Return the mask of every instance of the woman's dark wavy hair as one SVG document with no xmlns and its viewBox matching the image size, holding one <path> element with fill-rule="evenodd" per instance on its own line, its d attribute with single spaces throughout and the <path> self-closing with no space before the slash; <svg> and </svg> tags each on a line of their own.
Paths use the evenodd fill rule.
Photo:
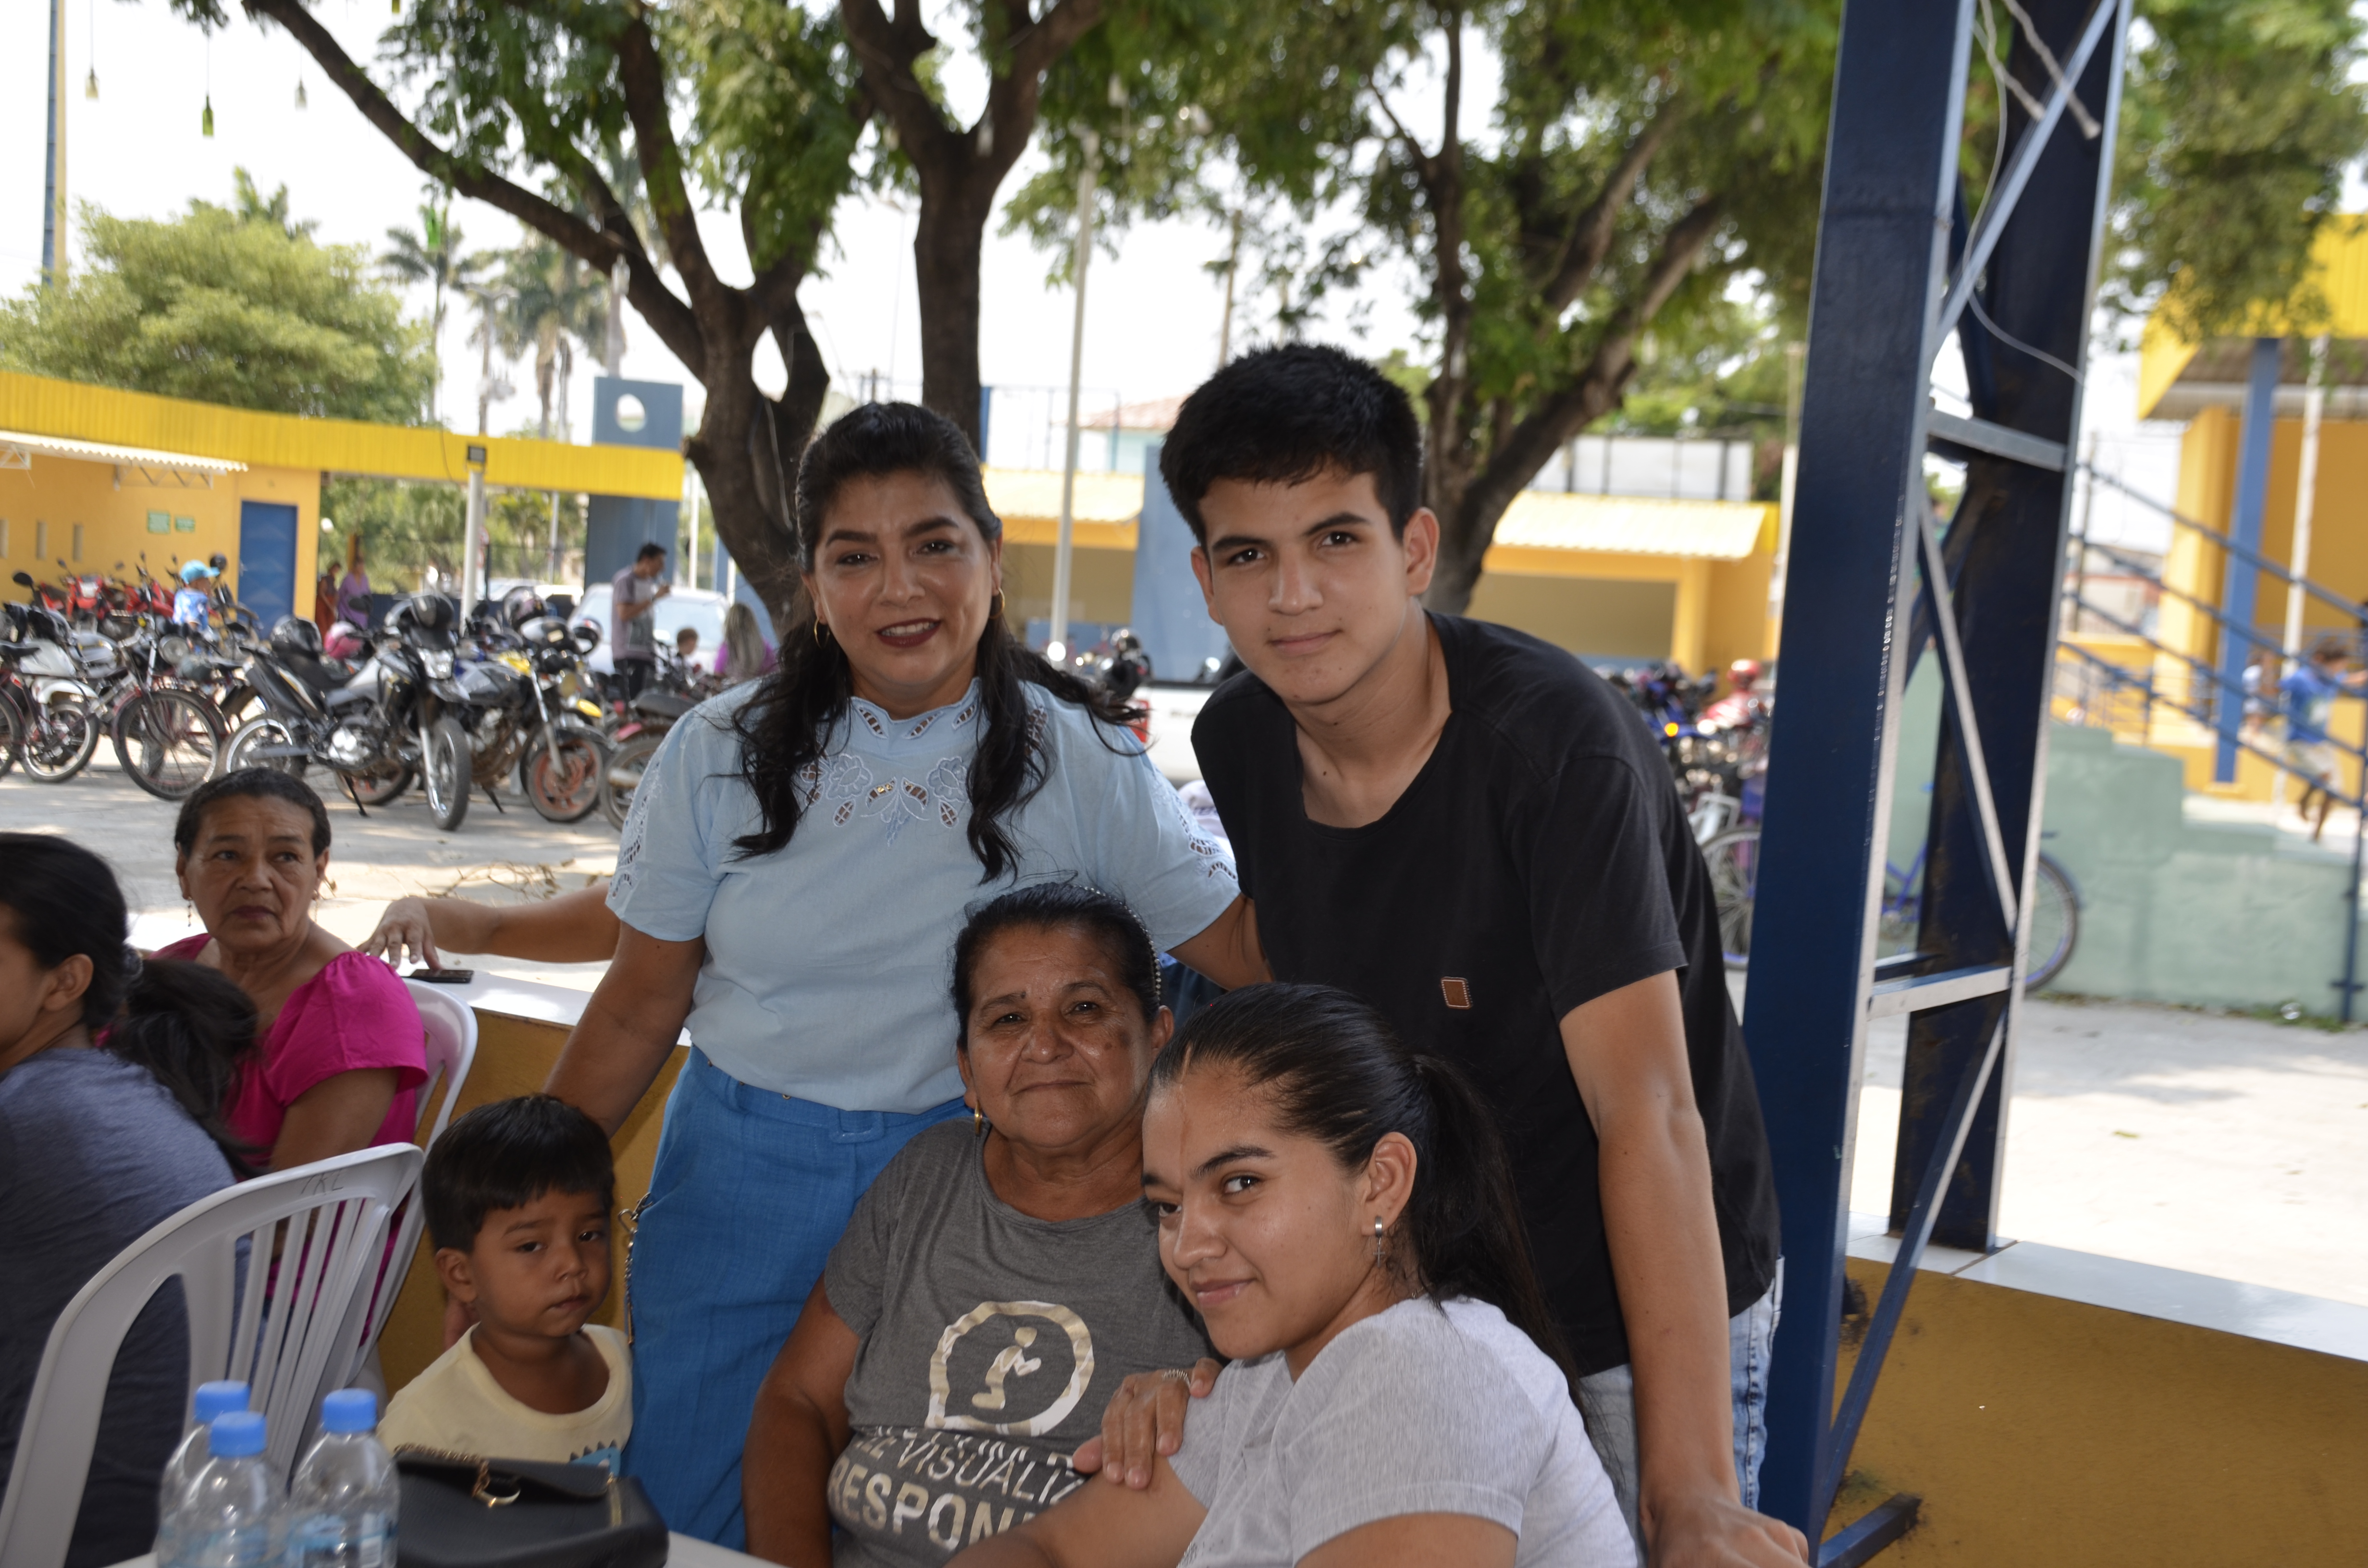
<svg viewBox="0 0 2368 1568">
<path fill-rule="evenodd" d="M 805 620 L 783 632 L 779 665 L 734 719 L 744 776 L 757 798 L 761 825 L 734 841 L 740 858 L 774 853 L 790 842 L 802 816 L 798 775 L 822 756 L 833 732 L 847 720 L 852 690 L 848 659 L 835 637 L 816 638 L 811 608 Z M 1024 684 L 1033 684 L 1110 725 L 1125 724 L 1133 714 L 1128 706 L 1024 647 L 998 614 L 990 618 L 975 652 L 985 720 L 967 782 L 972 804 L 967 837 L 988 881 L 1002 876 L 1018 859 L 1007 822 L 1044 783 L 1044 762 L 1030 742 Z M 944 481 L 986 541 L 1000 540 L 1003 526 L 987 503 L 976 454 L 957 425 L 930 410 L 901 403 L 865 404 L 842 416 L 809 446 L 799 469 L 794 499 L 800 569 L 813 572 L 827 512 L 846 486 L 860 479 L 911 472 Z"/>
<path fill-rule="evenodd" d="M 53 969 L 76 954 L 90 958 L 93 974 L 82 999 L 82 1024 L 94 1035 L 106 1030 L 105 1049 L 143 1067 L 219 1146 L 241 1180 L 259 1173 L 256 1151 L 230 1133 L 222 1116 L 240 1073 L 257 1048 L 256 1012 L 252 1001 L 227 977 L 198 964 L 142 958 L 128 945 L 128 913 L 120 887 L 107 861 L 79 845 L 46 835 L 0 832 L 0 906 L 12 913 L 14 934 L 44 969 Z"/>
<path fill-rule="evenodd" d="M 1150 1026 L 1161 1006 L 1161 983 L 1157 955 L 1144 926 L 1122 901 L 1098 890 L 1076 883 L 1034 884 L 1000 894 L 973 914 L 959 935 L 954 949 L 951 988 L 957 1023 L 957 1049 L 965 1049 L 976 965 L 985 943 L 1008 930 L 1081 930 L 1099 941 L 1116 968 L 1119 981 L 1137 1003 L 1143 1023 Z"/>
<path fill-rule="evenodd" d="M 1492 1113 L 1460 1071 L 1447 1061 L 1406 1048 L 1377 1011 L 1346 992 L 1327 986 L 1268 983 L 1233 990 L 1201 1010 L 1154 1063 L 1150 1083 L 1155 1093 L 1199 1069 L 1225 1068 L 1269 1097 L 1281 1130 L 1323 1142 L 1344 1170 L 1360 1169 L 1382 1137 L 1394 1131 L 1406 1136 L 1418 1156 L 1414 1190 L 1393 1233 L 1409 1249 L 1420 1287 L 1436 1301 L 1465 1295 L 1495 1305 L 1571 1378 L 1572 1362 L 1537 1281 L 1507 1155 Z"/>
</svg>

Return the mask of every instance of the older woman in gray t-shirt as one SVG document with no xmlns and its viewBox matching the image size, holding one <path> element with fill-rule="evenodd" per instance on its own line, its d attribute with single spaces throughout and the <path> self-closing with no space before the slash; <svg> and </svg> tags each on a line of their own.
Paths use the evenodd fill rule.
<svg viewBox="0 0 2368 1568">
<path fill-rule="evenodd" d="M 1171 1032 L 1149 936 L 1121 902 L 1071 884 L 1041 884 L 1001 895 L 974 915 L 959 937 L 953 964 L 959 1062 L 973 1119 L 941 1123 L 915 1136 L 867 1192 L 759 1392 L 742 1467 L 749 1551 L 781 1562 L 830 1563 L 837 1527 L 837 1568 L 939 1563 L 962 1546 L 1023 1524 L 1081 1484 L 1068 1456 L 1097 1431 L 1105 1403 L 1128 1375 L 1191 1362 L 1207 1350 L 1191 1312 L 1166 1279 L 1142 1205 L 1141 1100 L 1153 1062 Z"/>
</svg>

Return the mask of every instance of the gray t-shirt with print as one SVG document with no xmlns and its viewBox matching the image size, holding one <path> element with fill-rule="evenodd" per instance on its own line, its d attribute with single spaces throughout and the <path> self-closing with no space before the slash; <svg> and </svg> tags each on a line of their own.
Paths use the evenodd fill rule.
<svg viewBox="0 0 2368 1568">
<path fill-rule="evenodd" d="M 1080 1484 L 1067 1456 L 1099 1430 L 1104 1406 L 1130 1374 L 1188 1365 L 1210 1352 L 1191 1312 L 1165 1278 L 1154 1231 L 1137 1204 L 1088 1219 L 1056 1222 L 1030 1218 L 997 1199 L 987 1182 L 970 1122 L 940 1123 L 916 1135 L 865 1194 L 830 1258 L 823 1281 L 831 1307 L 863 1341 L 844 1393 L 853 1437 L 829 1476 L 828 1503 L 839 1527 L 836 1568 L 940 1563 L 967 1543 L 1022 1523 Z"/>
<path fill-rule="evenodd" d="M 1516 1568 L 1634 1568 L 1634 1549 L 1608 1478 L 1586 1433 L 1561 1371 L 1494 1306 L 1463 1298 L 1440 1305 L 1418 1297 L 1349 1326 L 1324 1347 L 1294 1382 L 1281 1353 L 1228 1366 L 1207 1400 L 1194 1403 L 1173 1470 L 1209 1514 L 1182 1559 L 1182 1568 L 1283 1568 L 1357 1527 L 1407 1514 L 1447 1513 L 1487 1518 L 1517 1533 Z"/>
</svg>

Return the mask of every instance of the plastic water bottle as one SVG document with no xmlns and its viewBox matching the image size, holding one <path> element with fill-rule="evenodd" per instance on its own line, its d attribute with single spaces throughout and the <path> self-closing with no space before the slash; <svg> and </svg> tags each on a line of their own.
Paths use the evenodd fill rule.
<svg viewBox="0 0 2368 1568">
<path fill-rule="evenodd" d="M 399 1494 L 397 1469 L 376 1436 L 376 1396 L 367 1390 L 348 1389 L 328 1394 L 323 1402 L 322 1434 L 302 1460 L 290 1488 L 288 1517 L 286 1568 L 393 1568 Z"/>
<path fill-rule="evenodd" d="M 266 1424 L 261 1414 L 234 1410 L 214 1417 L 207 1434 L 211 1455 L 175 1503 L 173 1559 L 160 1559 L 159 1568 L 274 1568 L 279 1558 L 282 1492 L 264 1460 Z"/>
<path fill-rule="evenodd" d="M 159 1532 L 154 1550 L 159 1564 L 169 1564 L 176 1561 L 176 1514 L 177 1505 L 211 1455 L 208 1433 L 211 1421 L 220 1415 L 247 1409 L 251 1396 L 246 1382 L 227 1381 L 201 1383 L 194 1397 L 193 1423 L 164 1468 L 159 1492 Z"/>
</svg>

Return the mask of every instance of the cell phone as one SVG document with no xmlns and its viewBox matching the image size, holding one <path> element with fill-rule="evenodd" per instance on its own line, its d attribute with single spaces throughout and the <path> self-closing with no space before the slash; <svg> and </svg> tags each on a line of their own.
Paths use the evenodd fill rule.
<svg viewBox="0 0 2368 1568">
<path fill-rule="evenodd" d="M 412 971 L 407 978 L 438 984 L 465 984 L 473 980 L 474 971 L 467 969 L 433 968 L 422 968 Z"/>
</svg>

